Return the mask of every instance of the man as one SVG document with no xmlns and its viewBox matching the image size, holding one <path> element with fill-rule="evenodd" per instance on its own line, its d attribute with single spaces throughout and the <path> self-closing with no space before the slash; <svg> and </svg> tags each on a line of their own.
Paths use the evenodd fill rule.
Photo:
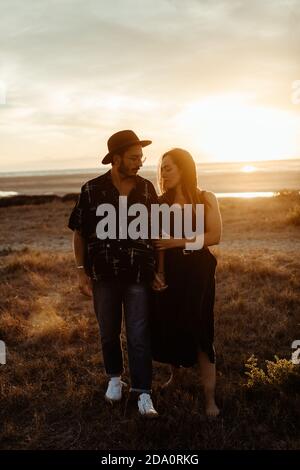
<svg viewBox="0 0 300 470">
<path fill-rule="evenodd" d="M 107 142 L 109 152 L 102 160 L 102 164 L 111 164 L 111 169 L 104 174 L 88 181 L 82 186 L 79 198 L 70 216 L 68 227 L 74 231 L 73 245 L 78 274 L 80 291 L 86 295 L 93 295 L 94 308 L 99 323 L 104 363 L 109 382 L 105 397 L 110 402 L 121 401 L 123 383 L 121 379 L 123 368 L 123 359 L 120 339 L 122 319 L 122 306 L 124 312 L 131 383 L 131 391 L 138 393 L 138 410 L 141 415 L 149 417 L 157 417 L 151 398 L 152 365 L 148 316 L 150 286 L 154 276 L 154 248 L 149 239 L 125 239 L 118 233 L 117 237 L 102 239 L 97 236 L 96 226 L 101 219 L 96 213 L 97 207 L 102 204 L 111 204 L 119 214 L 119 196 L 127 196 L 128 209 L 132 204 L 141 203 L 147 207 L 150 221 L 151 204 L 157 203 L 157 194 L 151 182 L 137 175 L 143 163 L 143 147 L 150 145 L 151 141 L 141 141 L 133 131 L 125 130 L 112 135 Z"/>
</svg>

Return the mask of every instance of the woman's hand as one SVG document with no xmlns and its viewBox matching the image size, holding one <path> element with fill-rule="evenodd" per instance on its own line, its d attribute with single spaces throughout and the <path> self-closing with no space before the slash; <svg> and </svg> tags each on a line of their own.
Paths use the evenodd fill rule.
<svg viewBox="0 0 300 470">
<path fill-rule="evenodd" d="M 157 250 L 163 250 L 175 248 L 184 248 L 186 241 L 185 239 L 176 239 L 172 237 L 168 238 L 170 239 L 165 239 L 161 238 L 157 240 L 153 240 L 154 245 Z"/>
<path fill-rule="evenodd" d="M 159 272 L 161 273 L 155 273 L 155 277 L 152 284 L 152 289 L 159 292 L 164 290 L 168 287 L 165 283 L 165 276 L 163 272 Z"/>
</svg>

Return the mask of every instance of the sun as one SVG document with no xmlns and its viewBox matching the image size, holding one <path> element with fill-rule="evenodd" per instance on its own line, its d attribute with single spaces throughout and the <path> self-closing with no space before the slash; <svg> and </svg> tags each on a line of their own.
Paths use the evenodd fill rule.
<svg viewBox="0 0 300 470">
<path fill-rule="evenodd" d="M 241 170 L 242 172 L 247 173 L 251 173 L 256 171 L 256 167 L 251 165 L 246 165 L 242 167 Z"/>
<path fill-rule="evenodd" d="M 240 162 L 293 158 L 299 150 L 300 120 L 298 115 L 283 110 L 258 106 L 253 103 L 253 96 L 235 93 L 231 94 L 209 96 L 186 106 L 174 119 L 175 128 L 178 135 L 184 135 L 184 144 L 193 151 L 195 155 L 203 155 L 211 161 Z"/>
</svg>

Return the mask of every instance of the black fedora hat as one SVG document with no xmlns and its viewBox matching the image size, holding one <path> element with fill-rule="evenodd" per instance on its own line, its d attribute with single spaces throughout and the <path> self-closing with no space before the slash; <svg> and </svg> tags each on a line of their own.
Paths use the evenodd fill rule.
<svg viewBox="0 0 300 470">
<path fill-rule="evenodd" d="M 123 130 L 114 134 L 108 139 L 107 144 L 109 152 L 106 155 L 102 160 L 102 164 L 106 164 L 111 163 L 113 155 L 117 153 L 126 147 L 134 145 L 140 145 L 144 147 L 151 144 L 153 142 L 149 140 L 140 140 L 135 133 L 131 130 Z"/>
</svg>

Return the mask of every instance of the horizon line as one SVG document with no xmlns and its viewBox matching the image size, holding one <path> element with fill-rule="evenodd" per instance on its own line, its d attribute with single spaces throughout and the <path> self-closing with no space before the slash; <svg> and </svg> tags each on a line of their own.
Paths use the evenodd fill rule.
<svg viewBox="0 0 300 470">
<path fill-rule="evenodd" d="M 77 172 L 84 171 L 88 170 L 89 172 L 94 170 L 96 171 L 108 169 L 109 165 L 99 165 L 99 167 L 93 167 L 71 168 L 52 168 L 36 170 L 37 169 L 19 170 L 0 170 L 0 178 L 2 174 L 38 173 L 51 172 L 57 172 L 64 171 Z M 245 166 L 249 163 L 253 163 L 260 164 L 258 163 L 279 162 L 292 162 L 300 160 L 300 155 L 299 157 L 284 159 L 283 158 L 277 159 L 256 160 L 234 161 L 217 161 L 211 162 L 205 161 L 201 162 L 197 161 L 195 162 L 196 166 L 201 165 L 218 165 L 222 164 L 227 165 L 233 164 Z M 157 163 L 148 165 L 147 164 L 143 165 L 140 170 L 150 168 L 157 167 Z"/>
</svg>

